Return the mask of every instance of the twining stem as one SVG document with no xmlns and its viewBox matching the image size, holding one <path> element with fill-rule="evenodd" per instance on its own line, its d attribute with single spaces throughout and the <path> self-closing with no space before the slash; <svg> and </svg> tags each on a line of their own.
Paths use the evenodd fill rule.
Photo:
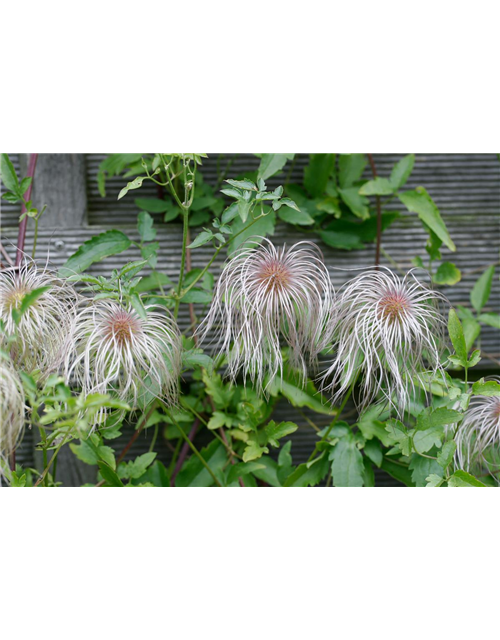
<svg viewBox="0 0 500 640">
<path fill-rule="evenodd" d="M 381 200 L 379 194 L 376 197 L 377 223 L 376 252 L 375 257 L 375 266 L 378 271 L 380 260 L 380 253 L 382 230 L 382 219 L 381 204 Z M 375 163 L 372 154 L 367 154 L 368 159 L 370 164 L 373 176 L 375 178 L 378 176 Z"/>
<path fill-rule="evenodd" d="M 355 385 L 357 381 L 358 376 L 357 374 L 350 388 L 343 400 L 336 415 L 334 419 L 325 433 L 321 440 L 316 443 L 315 447 L 308 460 L 309 463 L 313 459 L 316 454 L 316 451 L 320 449 L 321 444 L 327 440 L 330 433 L 335 425 L 339 419 L 343 410 L 352 394 Z"/>
</svg>

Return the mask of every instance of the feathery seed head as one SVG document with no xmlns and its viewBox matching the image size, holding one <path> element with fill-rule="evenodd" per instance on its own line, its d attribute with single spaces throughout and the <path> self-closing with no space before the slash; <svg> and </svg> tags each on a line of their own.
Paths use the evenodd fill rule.
<svg viewBox="0 0 500 640">
<path fill-rule="evenodd" d="M 278 373 L 282 376 L 283 364 L 280 341 L 289 348 L 291 365 L 298 369 L 302 377 L 306 377 L 308 365 L 313 364 L 318 353 L 327 342 L 328 319 L 333 307 L 334 290 L 320 250 L 311 242 L 300 242 L 289 248 L 285 246 L 278 248 L 266 238 L 253 237 L 229 257 L 216 286 L 210 311 L 198 330 L 201 340 L 205 339 L 210 330 L 215 326 L 215 337 L 220 352 L 226 355 L 229 375 L 233 380 L 241 370 L 245 380 L 249 377 L 258 392 L 266 393 L 266 387 Z M 269 375 L 269 382 L 264 381 Z"/>
<path fill-rule="evenodd" d="M 439 303 L 446 300 L 443 295 L 423 285 L 410 270 L 402 279 L 388 269 L 382 268 L 361 274 L 345 284 L 338 298 L 338 312 L 332 331 L 334 335 L 333 344 L 337 354 L 322 381 L 324 388 L 333 392 L 333 402 L 337 403 L 356 379 L 360 378 L 361 388 L 360 408 L 365 409 L 381 393 L 399 415 L 403 415 L 415 393 L 415 383 L 427 367 L 434 373 L 443 370 L 440 361 L 445 344 L 445 320 L 439 310 Z"/>
<path fill-rule="evenodd" d="M 39 269 L 35 262 L 26 260 L 18 267 L 9 268 L 0 272 L 0 318 L 4 322 L 6 334 L 15 334 L 16 338 L 11 349 L 11 356 L 19 367 L 29 372 L 39 368 L 44 376 L 58 367 L 63 357 L 62 349 L 72 321 L 79 296 L 71 283 L 59 278 L 47 268 Z M 12 315 L 13 309 L 19 310 L 24 296 L 42 287 L 50 287 L 28 307 L 21 317 L 17 328 Z"/>
<path fill-rule="evenodd" d="M 455 436 L 457 447 L 455 458 L 455 467 L 469 472 L 482 468 L 490 470 L 494 467 L 498 469 L 500 465 L 500 397 L 478 396 L 471 397 L 469 406 L 462 421 L 458 426 Z"/>
<path fill-rule="evenodd" d="M 178 327 L 165 308 L 154 305 L 145 306 L 146 318 L 142 318 L 132 307 L 111 299 L 101 299 L 87 304 L 77 313 L 69 339 L 70 346 L 65 361 L 65 372 L 68 379 L 72 374 L 84 394 L 99 393 L 108 393 L 136 408 L 153 396 L 160 398 L 169 404 L 174 404 L 177 398 L 182 352 L 182 341 Z M 106 411 L 102 410 L 96 422 L 102 422 L 106 417 Z"/>
<path fill-rule="evenodd" d="M 0 456 L 8 457 L 15 448 L 22 434 L 24 426 L 24 394 L 20 378 L 12 365 L 4 358 L 0 356 Z"/>
</svg>

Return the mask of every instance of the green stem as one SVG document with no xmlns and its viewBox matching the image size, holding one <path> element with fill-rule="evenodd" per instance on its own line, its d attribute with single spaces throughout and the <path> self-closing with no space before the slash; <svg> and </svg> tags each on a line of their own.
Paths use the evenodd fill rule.
<svg viewBox="0 0 500 640">
<path fill-rule="evenodd" d="M 309 463 L 314 457 L 321 444 L 327 440 L 330 433 L 333 428 L 339 419 L 342 412 L 351 396 L 358 377 L 357 374 L 354 380 L 339 409 L 334 419 L 325 434 L 320 441 L 316 443 L 315 447 L 308 460 Z"/>
<path fill-rule="evenodd" d="M 172 459 L 168 468 L 168 473 L 169 479 L 171 478 L 180 450 L 182 442 L 182 438 L 179 437 L 174 451 Z"/>
<path fill-rule="evenodd" d="M 209 466 L 201 454 L 185 433 L 181 426 L 177 423 L 170 413 L 171 420 L 177 427 L 182 437 L 191 449 L 196 457 L 197 457 L 212 477 L 217 486 L 222 487 L 219 481 Z"/>
<path fill-rule="evenodd" d="M 182 212 L 183 216 L 183 238 L 182 247 L 181 264 L 179 276 L 179 280 L 177 290 L 177 297 L 175 302 L 174 313 L 174 318 L 177 319 L 179 308 L 181 295 L 184 276 L 186 257 L 187 239 L 189 231 L 188 220 L 188 209 L 183 208 Z"/>
<path fill-rule="evenodd" d="M 153 450 L 157 439 L 159 428 L 158 422 L 154 427 L 153 437 L 149 448 L 149 450 L 150 454 Z"/>
</svg>

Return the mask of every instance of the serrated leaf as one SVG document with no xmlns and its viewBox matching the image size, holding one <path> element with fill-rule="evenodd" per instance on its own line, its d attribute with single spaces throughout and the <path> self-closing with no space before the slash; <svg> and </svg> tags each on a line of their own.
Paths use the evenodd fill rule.
<svg viewBox="0 0 500 640">
<path fill-rule="evenodd" d="M 117 230 L 110 230 L 101 234 L 94 236 L 85 242 L 66 262 L 59 270 L 59 276 L 66 277 L 84 271 L 92 264 L 105 258 L 122 252 L 126 250 L 130 247 L 131 243 L 130 239 L 122 232 Z"/>
<path fill-rule="evenodd" d="M 279 211 L 278 216 L 284 221 L 290 224 L 294 224 L 304 226 L 309 226 L 314 224 L 314 220 L 308 213 L 304 211 L 300 211 L 292 210 L 285 208 L 281 208 Z"/>
<path fill-rule="evenodd" d="M 338 487 L 359 487 L 363 486 L 364 474 L 364 468 L 362 455 L 357 447 L 355 438 L 352 433 L 348 433 L 345 437 L 341 438 L 329 455 L 329 458 L 332 463 L 332 474 L 333 484 Z"/>
<path fill-rule="evenodd" d="M 437 474 L 431 473 L 426 479 L 426 483 L 427 481 L 426 487 L 438 487 L 442 485 L 445 480 L 443 477 Z"/>
<path fill-rule="evenodd" d="M 491 291 L 492 281 L 495 269 L 495 266 L 492 265 L 482 274 L 475 284 L 470 294 L 471 303 L 474 309 L 479 313 L 488 301 Z"/>
<path fill-rule="evenodd" d="M 229 471 L 227 478 L 227 483 L 230 484 L 238 480 L 238 478 L 245 475 L 254 473 L 254 472 L 259 470 L 266 469 L 266 465 L 265 465 L 260 462 L 253 461 L 251 462 L 240 462 L 232 465 Z"/>
<path fill-rule="evenodd" d="M 409 191 L 398 194 L 399 199 L 403 202 L 410 212 L 417 213 L 419 217 L 436 235 L 452 252 L 456 250 L 455 244 L 451 239 L 438 208 L 424 187 L 418 187 L 413 191 Z"/>
<path fill-rule="evenodd" d="M 255 440 L 250 440 L 244 450 L 242 458 L 243 462 L 247 462 L 258 459 L 265 453 L 269 453 L 269 449 L 265 446 L 260 446 Z"/>
<path fill-rule="evenodd" d="M 258 190 L 256 185 L 251 181 L 247 179 L 241 180 L 236 180 L 229 179 L 224 181 L 226 182 L 234 187 L 245 190 L 257 191 Z"/>
</svg>

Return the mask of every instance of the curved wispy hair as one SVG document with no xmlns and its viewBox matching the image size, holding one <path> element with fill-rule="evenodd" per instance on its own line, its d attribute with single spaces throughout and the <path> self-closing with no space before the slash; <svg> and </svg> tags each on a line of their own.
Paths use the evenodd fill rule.
<svg viewBox="0 0 500 640">
<path fill-rule="evenodd" d="M 19 376 L 12 365 L 4 358 L 0 356 L 0 455 L 6 458 L 14 451 L 22 435 L 24 427 L 24 393 Z"/>
<path fill-rule="evenodd" d="M 333 333 L 334 360 L 322 380 L 322 388 L 332 393 L 332 403 L 338 403 L 354 382 L 360 380 L 360 394 L 356 404 L 363 410 L 380 396 L 402 417 L 407 410 L 411 399 L 415 397 L 417 382 L 425 390 L 427 379 L 421 374 L 442 372 L 441 358 L 445 345 L 445 330 L 446 322 L 439 308 L 440 304 L 446 300 L 442 294 L 427 287 L 416 278 L 413 269 L 401 278 L 388 269 L 383 267 L 361 274 L 345 284 L 339 293 Z"/>
<path fill-rule="evenodd" d="M 100 299 L 88 303 L 77 313 L 68 341 L 70 345 L 65 358 L 64 369 L 67 378 L 73 377 L 85 396 L 94 393 L 109 394 L 135 408 L 152 397 L 158 397 L 171 406 L 177 401 L 182 352 L 182 339 L 177 325 L 166 308 L 156 305 L 145 305 L 145 319 L 130 305 L 110 299 Z M 96 417 L 96 423 L 102 423 L 109 413 L 104 408 Z"/>
<path fill-rule="evenodd" d="M 63 347 L 76 311 L 79 296 L 71 283 L 59 277 L 46 267 L 40 269 L 34 261 L 24 260 L 20 266 L 8 268 L 0 272 L 0 317 L 4 323 L 6 334 L 15 334 L 15 341 L 9 345 L 11 357 L 20 368 L 29 372 L 39 369 L 44 376 L 57 368 L 63 359 Z M 12 313 L 13 309 L 19 310 L 25 295 L 44 287 L 49 287 L 27 309 L 22 315 L 16 328 Z"/>
<path fill-rule="evenodd" d="M 249 378 L 257 391 L 266 395 L 268 386 L 276 376 L 283 374 L 283 360 L 281 343 L 289 347 L 289 359 L 292 366 L 297 369 L 302 380 L 306 378 L 308 366 L 314 366 L 317 355 L 328 342 L 326 331 L 334 301 L 334 290 L 320 250 L 315 244 L 307 241 L 299 242 L 290 247 L 277 247 L 268 239 L 254 236 L 230 255 L 215 288 L 213 300 L 208 314 L 198 329 L 198 334 L 203 341 L 211 329 L 215 329 L 215 339 L 219 353 L 226 355 L 229 377 L 234 380 L 241 371 L 245 381 Z"/>
<path fill-rule="evenodd" d="M 455 456 L 455 467 L 467 471 L 472 471 L 477 468 L 485 468 L 491 470 L 492 465 L 498 469 L 500 465 L 500 397 L 491 397 L 478 395 L 471 398 L 469 406 L 462 421 L 457 427 L 454 439 L 457 445 Z M 499 382 L 499 378 L 490 378 Z"/>
</svg>

